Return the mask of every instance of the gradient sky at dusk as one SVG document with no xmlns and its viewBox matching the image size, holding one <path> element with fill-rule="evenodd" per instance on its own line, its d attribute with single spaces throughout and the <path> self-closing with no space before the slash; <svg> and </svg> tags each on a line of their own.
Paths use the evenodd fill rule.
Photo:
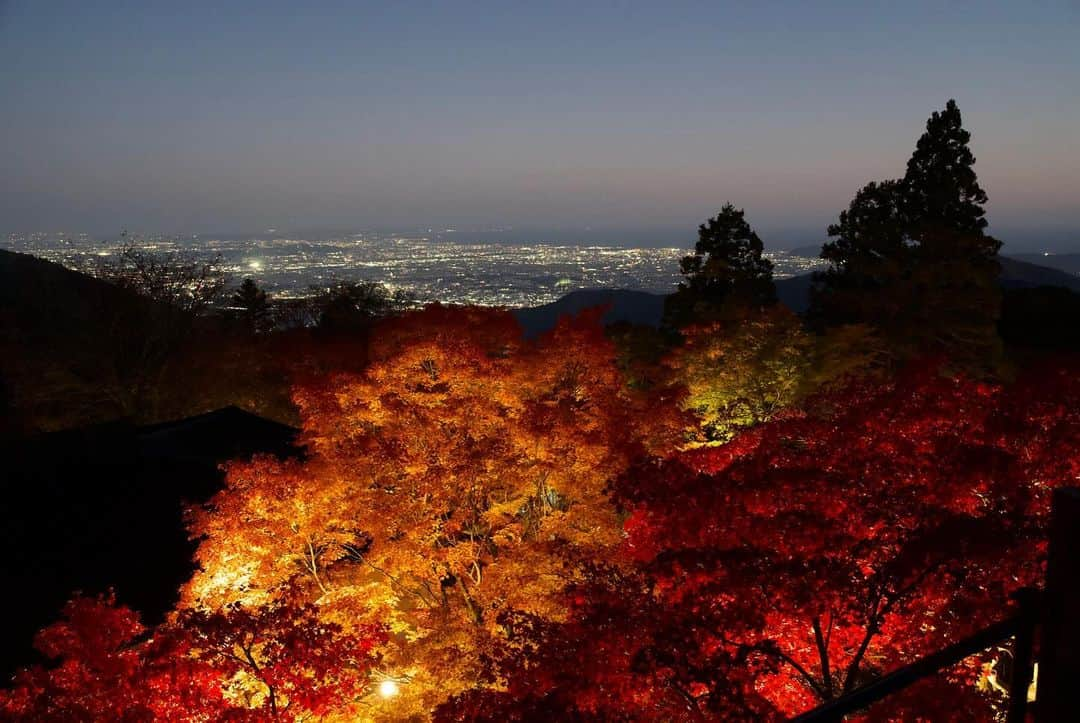
<svg viewBox="0 0 1080 723">
<path fill-rule="evenodd" d="M 537 228 L 657 229 L 657 241 L 673 229 L 692 229 L 728 199 L 745 208 L 752 223 L 777 245 L 820 240 L 825 227 L 865 181 L 900 175 L 928 114 L 955 96 L 971 132 L 980 180 L 990 196 L 991 229 L 1014 248 L 1046 246 L 1080 251 L 1080 5 L 1074 2 L 943 3 L 873 2 L 618 3 L 570 2 L 210 2 L 0 0 L 0 231 L 71 230 L 112 233 L 123 227 L 174 232 L 243 232 L 263 229 L 510 225 Z"/>
</svg>

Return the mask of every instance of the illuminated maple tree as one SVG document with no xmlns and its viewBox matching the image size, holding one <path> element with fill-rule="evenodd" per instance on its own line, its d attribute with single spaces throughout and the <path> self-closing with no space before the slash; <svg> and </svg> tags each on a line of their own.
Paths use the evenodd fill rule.
<svg viewBox="0 0 1080 723">
<path fill-rule="evenodd" d="M 631 548 L 650 562 L 661 583 L 700 607 L 725 603 L 711 591 L 719 579 L 728 578 L 723 592 L 745 604 L 752 601 L 767 617 L 760 639 L 742 640 L 787 664 L 778 675 L 758 685 L 787 714 L 845 693 L 870 678 L 945 645 L 1002 616 L 1013 589 L 1037 581 L 1047 489 L 1076 481 L 1077 469 L 1054 461 L 1075 459 L 1080 448 L 1080 416 L 1064 401 L 1077 399 L 1078 387 L 1062 372 L 1023 385 L 1025 393 L 939 375 L 932 368 L 919 370 L 888 385 L 860 384 L 810 402 L 807 410 L 749 432 L 724 449 L 703 451 L 640 471 L 621 487 L 635 513 L 628 522 Z M 1050 402 L 1053 406 L 1040 419 L 1032 416 Z"/>
<path fill-rule="evenodd" d="M 188 514 L 199 567 L 167 621 L 151 630 L 111 598 L 75 598 L 62 620 L 40 633 L 38 646 L 55 664 L 24 670 L 0 697 L 0 717 L 16 720 L 462 720 L 779 720 L 838 696 L 1006 615 L 1014 590 L 1039 580 L 1052 489 L 1080 480 L 1080 386 L 1074 361 L 1046 363 L 1003 385 L 951 375 L 947 361 L 912 365 L 900 376 L 850 374 L 872 365 L 875 343 L 857 326 L 810 338 L 792 315 L 772 309 L 738 327 L 692 328 L 667 366 L 689 389 L 687 397 L 667 380 L 631 383 L 595 313 L 565 320 L 540 340 L 526 341 L 507 311 L 435 306 L 382 322 L 364 346 L 363 371 L 313 374 L 296 390 L 307 454 L 296 461 L 263 456 L 228 464 L 224 489 Z M 994 716 L 995 697 L 976 686 L 989 660 L 978 656 L 866 711 L 869 720 L 959 717 L 936 701 L 960 705 L 972 721 Z M 687 448 L 687 404 L 713 419 L 718 445 Z"/>
<path fill-rule="evenodd" d="M 520 610 L 551 620 L 566 615 L 561 590 L 581 579 L 583 562 L 604 559 L 623 539 L 621 520 L 605 488 L 639 456 L 672 449 L 682 426 L 677 408 L 629 391 L 617 366 L 614 347 L 604 336 L 595 314 L 564 322 L 537 343 L 526 343 L 506 312 L 435 307 L 394 320 L 376 336 L 370 365 L 363 374 L 338 375 L 297 391 L 310 459 L 296 464 L 262 458 L 230 468 L 226 489 L 192 516 L 192 531 L 203 538 L 197 556 L 203 570 L 186 589 L 187 604 L 214 610 L 231 603 L 260 604 L 275 600 L 318 599 L 323 617 L 347 626 L 358 621 L 387 621 L 398 636 L 386 652 L 388 665 L 411 678 L 394 709 L 435 702 L 474 681 L 481 655 L 503 643 L 497 616 L 504 610 Z"/>
<path fill-rule="evenodd" d="M 354 626 L 346 634 L 339 625 L 321 620 L 316 608 L 310 605 L 276 605 L 254 610 L 230 604 L 218 612 L 184 611 L 173 628 L 189 648 L 191 657 L 217 671 L 222 678 L 225 698 L 242 710 L 261 710 L 276 718 L 283 715 L 292 720 L 302 720 L 328 713 L 344 714 L 362 707 L 373 686 L 370 670 L 378 662 L 373 650 L 386 639 L 383 630 L 378 625 Z"/>
<path fill-rule="evenodd" d="M 55 662 L 53 667 L 34 666 L 16 675 L 12 689 L 0 692 L 0 719 L 18 721 L 92 721 L 105 720 L 148 721 L 162 719 L 214 720 L 229 707 L 222 694 L 222 679 L 213 669 L 186 657 L 184 647 L 173 640 L 147 640 L 148 632 L 136 613 L 115 603 L 113 596 L 74 599 L 65 607 L 62 619 L 39 632 L 35 642 L 38 651 Z"/>
<path fill-rule="evenodd" d="M 693 326 L 682 330 L 683 344 L 668 357 L 666 364 L 673 377 L 687 388 L 685 407 L 697 414 L 706 439 L 713 441 L 727 441 L 740 429 L 767 421 L 780 410 L 792 404 L 801 392 L 810 366 L 814 338 L 802 329 L 800 320 L 785 308 L 767 312 L 754 312 L 738 322 L 717 322 L 704 326 Z"/>
<path fill-rule="evenodd" d="M 745 311 L 741 317 L 681 329 L 682 344 L 674 349 L 663 362 L 671 381 L 685 386 L 687 393 L 682 405 L 697 416 L 704 440 L 711 443 L 727 441 L 740 430 L 769 420 L 782 410 L 796 404 L 821 387 L 873 369 L 879 353 L 878 345 L 867 328 L 854 325 L 836 328 L 821 336 L 815 336 L 804 329 L 802 320 L 784 307 L 775 306 L 762 310 Z"/>
<path fill-rule="evenodd" d="M 53 667 L 34 666 L 17 675 L 13 689 L 0 692 L 0 719 L 18 721 L 145 721 L 174 720 L 214 722 L 277 719 L 304 720 L 332 709 L 341 713 L 361 704 L 373 686 L 374 649 L 385 637 L 379 626 L 366 626 L 345 635 L 339 626 L 320 621 L 311 606 L 279 606 L 252 611 L 233 606 L 215 613 L 185 611 L 175 620 L 150 631 L 133 611 L 117 604 L 111 595 L 96 598 L 75 598 L 66 606 L 62 620 L 42 630 L 35 642 L 40 652 L 56 661 Z"/>
<path fill-rule="evenodd" d="M 672 599 L 659 594 L 656 581 L 646 573 L 594 566 L 588 580 L 568 591 L 572 612 L 566 621 L 556 622 L 525 614 L 509 612 L 501 618 L 512 644 L 492 657 L 485 686 L 466 691 L 437 708 L 434 718 L 439 721 L 529 721 L 540 720 L 623 721 L 780 720 L 776 707 L 753 688 L 753 677 L 776 671 L 776 662 L 761 656 L 750 657 L 746 647 L 717 640 L 705 645 L 701 644 L 711 625 L 721 625 L 733 638 L 762 627 L 762 614 L 751 605 L 733 604 L 723 610 L 722 620 L 710 610 L 672 604 Z"/>
<path fill-rule="evenodd" d="M 613 578 L 583 595 L 581 614 L 565 623 L 526 629 L 516 657 L 499 659 L 494 674 L 506 683 L 503 693 L 476 691 L 457 697 L 439 711 L 445 718 L 527 719 L 538 711 L 578 719 L 633 719 L 633 711 L 651 711 L 665 720 L 766 719 L 800 713 L 1005 616 L 1013 590 L 1039 580 L 1049 490 L 1080 479 L 1080 386 L 1068 366 L 1040 370 L 1007 389 L 940 375 L 929 367 L 882 386 L 860 384 L 813 399 L 806 408 L 741 434 L 725 446 L 700 449 L 640 466 L 620 480 L 616 493 L 632 513 L 627 522 L 627 550 L 641 561 L 640 576 Z M 992 719 L 995 700 L 973 686 L 983 660 L 976 659 L 876 707 L 868 715 L 879 721 L 955 714 L 950 706 L 959 702 L 972 720 Z"/>
</svg>

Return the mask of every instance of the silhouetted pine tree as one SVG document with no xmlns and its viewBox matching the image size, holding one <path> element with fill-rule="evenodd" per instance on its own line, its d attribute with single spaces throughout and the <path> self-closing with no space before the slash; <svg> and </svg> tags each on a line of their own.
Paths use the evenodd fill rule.
<svg viewBox="0 0 1080 723">
<path fill-rule="evenodd" d="M 968 145 L 971 135 L 962 126 L 960 112 L 954 100 L 949 100 L 943 113 L 934 112 L 927 121 L 926 131 L 918 141 L 914 152 L 907 165 L 907 169 L 902 185 L 904 208 L 916 231 L 928 224 L 964 234 L 982 234 L 987 225 L 983 206 L 987 201 L 987 195 L 979 185 L 973 167 L 975 159 Z"/>
<path fill-rule="evenodd" d="M 1000 347 L 995 324 L 1000 310 L 997 252 L 1001 242 L 985 234 L 985 193 L 979 185 L 973 167 L 975 159 L 968 145 L 970 134 L 962 127 L 960 111 L 951 99 L 943 112 L 933 112 L 909 162 L 904 179 L 867 184 L 827 232 L 834 239 L 823 246 L 821 257 L 831 264 L 826 271 L 815 275 L 809 316 L 819 324 L 867 323 L 879 329 L 900 361 L 924 353 L 946 353 L 961 366 L 979 368 L 994 363 Z"/>
<path fill-rule="evenodd" d="M 679 286 L 678 291 L 667 299 L 665 306 L 665 325 L 676 329 L 687 324 L 714 320 L 745 309 L 767 306 L 776 303 L 776 293 L 772 277 L 773 263 L 762 256 L 763 243 L 745 219 L 744 211 L 727 202 L 717 216 L 700 225 L 694 253 L 683 258 L 679 267 L 685 279 Z"/>
<path fill-rule="evenodd" d="M 321 290 L 313 300 L 317 313 L 317 327 L 322 331 L 336 333 L 346 333 L 366 331 L 379 319 L 400 312 L 407 304 L 410 298 L 403 292 L 393 292 L 384 285 L 376 282 L 363 282 L 339 281 L 328 288 Z"/>
<path fill-rule="evenodd" d="M 258 332 L 267 330 L 270 324 L 270 307 L 266 292 L 260 288 L 252 278 L 245 278 L 238 289 L 233 294 L 230 301 L 236 318 L 243 322 L 248 329 Z"/>
<path fill-rule="evenodd" d="M 811 292 L 811 318 L 831 325 L 870 322 L 879 328 L 888 329 L 895 318 L 904 314 L 906 305 L 899 303 L 900 299 L 882 296 L 883 291 L 894 290 L 912 264 L 912 249 L 903 212 L 902 180 L 870 182 L 856 194 L 848 209 L 841 212 L 838 223 L 829 226 L 827 234 L 835 239 L 823 245 L 821 257 L 831 264 L 827 270 L 816 275 Z"/>
</svg>

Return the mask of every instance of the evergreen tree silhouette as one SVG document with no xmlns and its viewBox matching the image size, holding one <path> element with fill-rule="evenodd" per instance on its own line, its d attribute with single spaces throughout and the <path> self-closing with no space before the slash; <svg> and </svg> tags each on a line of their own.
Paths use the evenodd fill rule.
<svg viewBox="0 0 1080 723">
<path fill-rule="evenodd" d="M 891 319 L 903 311 L 878 294 L 895 286 L 904 276 L 912 261 L 912 249 L 902 211 L 903 203 L 902 180 L 870 182 L 856 194 L 848 209 L 841 212 L 837 223 L 829 226 L 828 234 L 836 240 L 825 243 L 820 256 L 831 264 L 828 269 L 816 275 L 811 292 L 811 318 L 831 324 L 874 322 L 878 326 L 888 326 Z"/>
<path fill-rule="evenodd" d="M 270 306 L 266 292 L 251 278 L 245 278 L 238 289 L 234 292 L 231 298 L 231 305 L 235 311 L 236 317 L 242 321 L 248 329 L 258 332 L 267 330 L 270 324 Z"/>
<path fill-rule="evenodd" d="M 974 169 L 975 158 L 968 145 L 972 135 L 962 127 L 961 114 L 954 100 L 949 100 L 944 111 L 932 113 L 926 125 L 926 131 L 917 142 L 916 149 L 908 162 L 902 185 L 904 210 L 917 231 L 922 227 L 931 226 L 964 234 L 982 234 L 987 225 L 983 206 L 988 200 L 987 193 L 979 186 Z"/>
<path fill-rule="evenodd" d="M 949 100 L 944 111 L 932 113 L 902 178 L 865 185 L 828 231 L 831 240 L 823 246 L 821 257 L 830 263 L 827 270 L 814 275 L 809 316 L 820 326 L 862 322 L 878 329 L 900 361 L 926 353 L 946 353 L 961 367 L 983 369 L 994 363 L 1001 347 L 995 328 L 1000 309 L 998 250 L 1001 242 L 986 234 L 985 204 L 988 197 L 977 181 L 969 132 L 963 128 L 960 112 L 954 100 Z"/>
<path fill-rule="evenodd" d="M 745 219 L 745 211 L 727 202 L 715 217 L 700 225 L 694 253 L 681 259 L 680 269 L 685 278 L 679 285 L 678 291 L 667 299 L 665 306 L 665 325 L 674 329 L 690 323 L 711 321 L 747 309 L 773 305 L 777 300 L 772 277 L 773 263 L 762 256 L 763 243 Z"/>
</svg>

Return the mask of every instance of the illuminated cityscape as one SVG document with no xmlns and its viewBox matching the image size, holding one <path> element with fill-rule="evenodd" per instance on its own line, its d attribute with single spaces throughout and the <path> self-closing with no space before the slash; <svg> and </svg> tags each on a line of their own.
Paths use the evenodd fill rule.
<svg viewBox="0 0 1080 723">
<path fill-rule="evenodd" d="M 236 282 L 249 276 L 278 298 L 298 298 L 340 280 L 382 282 L 392 289 L 407 291 L 420 300 L 514 307 L 526 307 L 549 303 L 574 290 L 589 288 L 628 289 L 668 294 L 679 280 L 679 260 L 688 250 L 676 247 L 644 248 L 558 243 L 492 243 L 458 239 L 453 230 L 428 234 L 360 233 L 321 239 L 276 237 L 225 239 L 145 235 L 129 237 L 140 248 L 163 253 L 188 252 L 202 256 L 220 255 L 223 267 Z M 122 241 L 99 239 L 84 233 L 7 234 L 0 245 L 8 250 L 32 254 L 79 270 L 92 270 L 96 260 L 116 252 Z M 767 254 L 775 264 L 774 277 L 784 278 L 809 272 L 822 266 L 822 261 L 775 250 Z"/>
</svg>

